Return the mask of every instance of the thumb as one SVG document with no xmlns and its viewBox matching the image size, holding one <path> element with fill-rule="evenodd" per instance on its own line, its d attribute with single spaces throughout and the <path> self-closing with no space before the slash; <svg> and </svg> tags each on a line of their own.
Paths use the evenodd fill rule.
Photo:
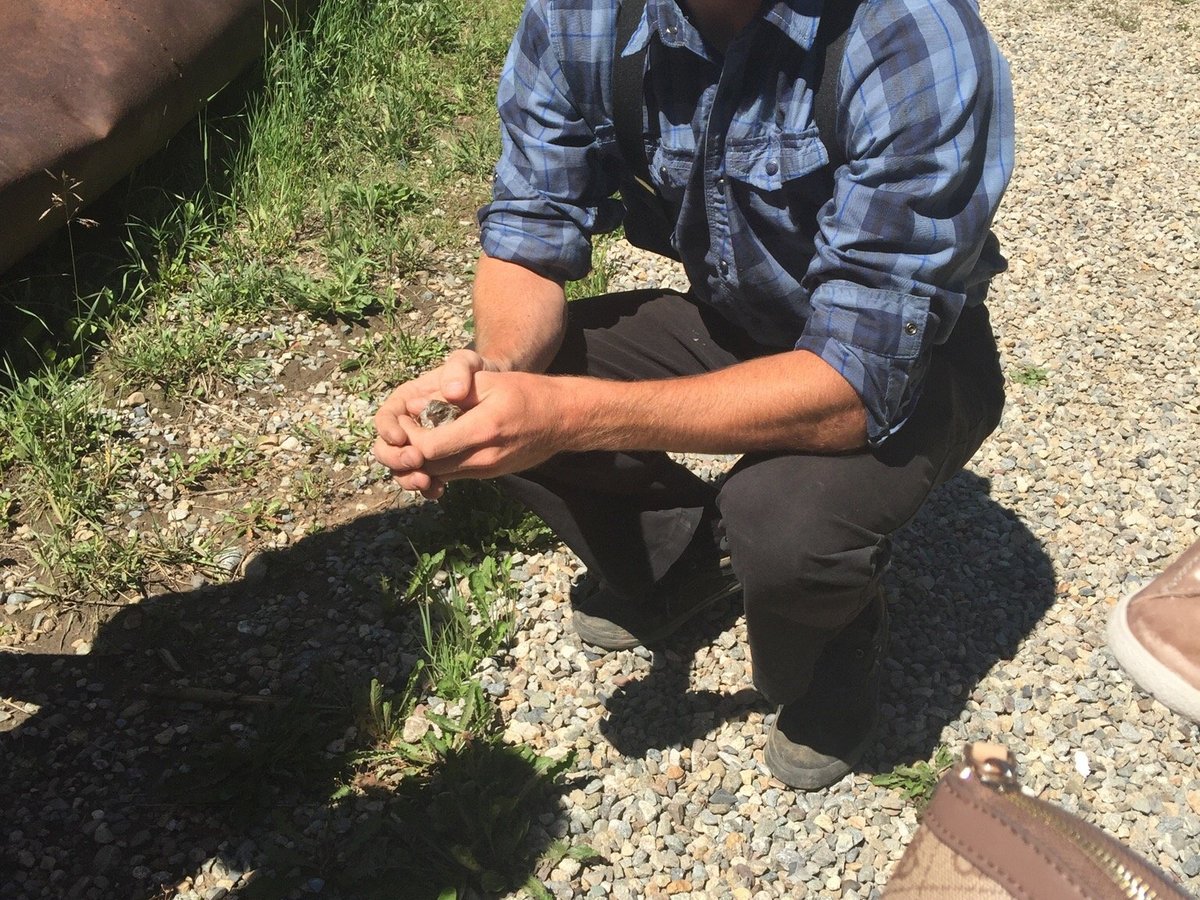
<svg viewBox="0 0 1200 900">
<path fill-rule="evenodd" d="M 460 350 L 450 355 L 445 362 L 439 387 L 444 398 L 449 402 L 459 406 L 464 406 L 466 401 L 474 394 L 474 375 L 485 368 L 484 360 L 473 350 Z"/>
</svg>

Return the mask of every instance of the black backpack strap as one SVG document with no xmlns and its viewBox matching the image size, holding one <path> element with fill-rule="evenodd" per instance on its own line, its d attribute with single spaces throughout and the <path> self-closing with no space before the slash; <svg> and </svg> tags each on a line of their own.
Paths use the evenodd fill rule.
<svg viewBox="0 0 1200 900">
<path fill-rule="evenodd" d="M 670 241 L 677 222 L 651 181 L 643 137 L 645 99 L 644 76 L 648 46 L 629 56 L 621 56 L 621 50 L 627 45 L 642 17 L 646 0 L 621 0 L 617 18 L 617 33 L 613 61 L 613 122 L 616 144 L 627 170 L 621 181 L 622 201 L 626 211 L 624 221 L 626 238 L 634 245 L 678 260 L 678 255 Z"/>
<path fill-rule="evenodd" d="M 846 162 L 845 155 L 837 140 L 836 127 L 838 111 L 838 84 L 848 31 L 862 0 L 825 0 L 812 51 L 823 54 L 814 89 L 814 118 L 820 137 L 829 157 L 831 173 Z"/>
<path fill-rule="evenodd" d="M 656 193 L 649 179 L 649 169 L 642 138 L 644 111 L 644 72 L 648 45 L 635 54 L 623 57 L 620 52 L 628 43 L 641 19 L 646 0 L 621 0 L 619 5 L 613 65 L 613 123 L 616 140 L 622 157 L 637 179 L 646 190 Z"/>
</svg>

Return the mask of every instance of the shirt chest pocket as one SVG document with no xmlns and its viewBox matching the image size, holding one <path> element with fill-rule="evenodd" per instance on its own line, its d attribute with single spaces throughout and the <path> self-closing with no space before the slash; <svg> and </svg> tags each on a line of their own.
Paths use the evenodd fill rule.
<svg viewBox="0 0 1200 900">
<path fill-rule="evenodd" d="M 828 163 L 828 156 L 815 126 L 801 131 L 787 130 L 775 128 L 753 135 L 727 140 L 724 164 L 725 173 L 730 179 L 759 193 L 782 191 L 791 182 L 795 182 L 816 171 Z"/>
<path fill-rule="evenodd" d="M 650 160 L 650 174 L 661 197 L 669 203 L 678 205 L 682 203 L 684 193 L 691 177 L 696 158 L 695 150 L 674 148 L 659 144 L 654 150 Z"/>
</svg>

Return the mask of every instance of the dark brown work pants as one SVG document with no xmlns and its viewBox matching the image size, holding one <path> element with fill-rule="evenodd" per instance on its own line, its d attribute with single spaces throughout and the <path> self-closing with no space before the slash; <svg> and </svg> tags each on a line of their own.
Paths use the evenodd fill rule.
<svg viewBox="0 0 1200 900">
<path fill-rule="evenodd" d="M 804 694 L 823 645 L 862 611 L 878 586 L 888 561 L 891 535 L 913 517 L 932 489 L 960 470 L 998 423 L 1003 401 L 1003 380 L 985 307 L 965 311 L 948 342 L 934 351 L 919 404 L 907 423 L 880 447 L 842 455 L 778 452 L 746 454 L 719 488 L 701 480 L 662 452 L 595 452 L 558 455 L 536 469 L 500 479 L 506 490 L 541 516 L 588 568 L 615 589 L 636 597 L 661 577 L 688 545 L 706 513 L 719 512 L 734 570 L 742 584 L 755 685 L 772 703 L 787 703 Z M 683 294 L 646 290 L 599 297 L 570 303 L 567 336 L 550 372 L 620 380 L 658 379 L 702 373 L 772 352 Z"/>
</svg>

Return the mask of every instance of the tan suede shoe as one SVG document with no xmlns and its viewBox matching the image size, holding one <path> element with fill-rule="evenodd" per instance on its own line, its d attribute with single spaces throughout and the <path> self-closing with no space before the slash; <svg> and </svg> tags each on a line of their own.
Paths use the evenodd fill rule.
<svg viewBox="0 0 1200 900">
<path fill-rule="evenodd" d="M 1109 624 L 1108 634 L 1111 649 L 1120 664 L 1138 684 L 1171 709 L 1200 723 L 1200 542 L 1197 542 L 1144 588 L 1121 601 L 1115 609 Z"/>
</svg>

